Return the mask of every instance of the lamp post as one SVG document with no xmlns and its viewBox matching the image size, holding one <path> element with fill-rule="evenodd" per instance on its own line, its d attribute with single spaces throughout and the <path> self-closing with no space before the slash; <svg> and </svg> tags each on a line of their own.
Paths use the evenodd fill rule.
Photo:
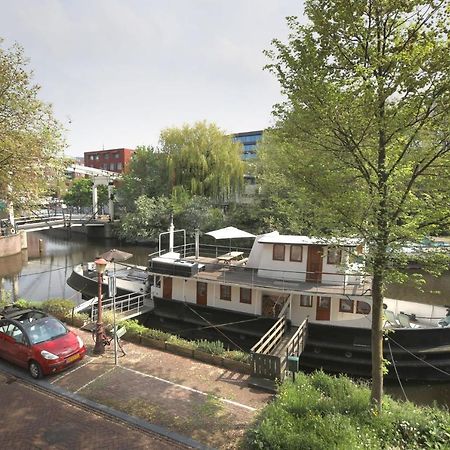
<svg viewBox="0 0 450 450">
<path fill-rule="evenodd" d="M 106 260 L 102 258 L 98 258 L 95 262 L 98 275 L 98 310 L 96 326 L 96 340 L 93 352 L 97 355 L 103 354 L 105 352 L 105 348 L 103 344 L 103 340 L 104 332 L 102 320 L 102 285 L 103 273 L 105 269 L 107 264 Z"/>
</svg>

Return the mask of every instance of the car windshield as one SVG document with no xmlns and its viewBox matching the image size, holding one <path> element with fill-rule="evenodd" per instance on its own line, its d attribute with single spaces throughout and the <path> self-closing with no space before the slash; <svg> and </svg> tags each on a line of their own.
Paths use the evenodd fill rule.
<svg viewBox="0 0 450 450">
<path fill-rule="evenodd" d="M 66 327 L 62 323 L 56 319 L 51 317 L 46 317 L 46 318 L 35 321 L 28 323 L 23 323 L 24 328 L 25 328 L 31 344 L 35 344 L 55 339 L 66 334 L 68 331 Z"/>
</svg>

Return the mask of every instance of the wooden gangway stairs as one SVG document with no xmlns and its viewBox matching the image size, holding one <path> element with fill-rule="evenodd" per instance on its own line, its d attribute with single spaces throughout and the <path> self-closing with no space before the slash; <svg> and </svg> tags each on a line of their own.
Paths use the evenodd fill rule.
<svg viewBox="0 0 450 450">
<path fill-rule="evenodd" d="M 108 311 L 112 311 L 115 309 L 118 321 L 127 320 L 153 310 L 155 304 L 148 293 L 130 293 L 114 298 L 102 299 L 102 308 L 103 312 Z M 73 309 L 74 313 L 89 311 L 91 320 L 94 323 L 97 319 L 98 310 L 97 307 L 99 298 L 95 297 L 82 303 Z"/>
<path fill-rule="evenodd" d="M 284 314 L 277 321 L 251 350 L 252 362 L 252 376 L 265 379 L 282 381 L 284 379 L 287 366 L 287 361 L 289 356 L 300 356 L 306 344 L 308 322 L 308 318 L 298 327 L 290 327 Z"/>
</svg>

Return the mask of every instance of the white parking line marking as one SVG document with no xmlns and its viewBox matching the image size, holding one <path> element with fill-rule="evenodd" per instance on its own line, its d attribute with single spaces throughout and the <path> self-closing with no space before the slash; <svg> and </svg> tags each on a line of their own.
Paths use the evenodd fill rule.
<svg viewBox="0 0 450 450">
<path fill-rule="evenodd" d="M 69 371 L 64 372 L 58 376 L 53 379 L 50 383 L 51 384 L 53 384 L 59 381 L 64 378 L 68 375 L 80 369 L 93 361 L 93 358 L 86 358 L 87 360 L 84 364 L 78 365 L 71 370 Z"/>
<path fill-rule="evenodd" d="M 155 376 L 140 372 L 136 370 L 125 367 L 120 365 L 119 367 L 123 369 L 145 377 L 151 378 L 174 386 L 185 390 L 199 394 L 204 396 L 208 396 L 209 394 L 202 391 L 172 382 Z M 253 412 L 257 410 L 257 409 L 234 401 L 219 397 L 216 397 L 224 403 L 227 403 Z"/>
<path fill-rule="evenodd" d="M 74 391 L 75 394 L 79 392 L 87 387 L 91 384 L 93 383 L 110 372 L 116 368 L 117 367 L 113 367 L 96 377 L 95 378 L 84 385 L 82 386 L 78 389 Z"/>
</svg>

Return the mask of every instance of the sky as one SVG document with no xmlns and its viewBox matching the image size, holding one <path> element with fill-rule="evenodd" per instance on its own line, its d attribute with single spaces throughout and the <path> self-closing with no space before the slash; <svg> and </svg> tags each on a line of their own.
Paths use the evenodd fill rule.
<svg viewBox="0 0 450 450">
<path fill-rule="evenodd" d="M 82 156 L 85 151 L 158 144 L 159 135 L 162 129 L 205 120 L 216 124 L 226 133 L 264 129 L 274 123 L 271 114 L 272 106 L 282 100 L 279 85 L 274 75 L 262 69 L 269 62 L 263 54 L 274 37 L 286 42 L 288 34 L 285 16 L 303 16 L 302 0 L 0 0 L 0 37 L 4 39 L 3 49 L 16 42 L 23 46 L 34 74 L 34 81 L 41 85 L 40 98 L 53 105 L 54 114 L 66 130 L 67 155 Z"/>
</svg>

